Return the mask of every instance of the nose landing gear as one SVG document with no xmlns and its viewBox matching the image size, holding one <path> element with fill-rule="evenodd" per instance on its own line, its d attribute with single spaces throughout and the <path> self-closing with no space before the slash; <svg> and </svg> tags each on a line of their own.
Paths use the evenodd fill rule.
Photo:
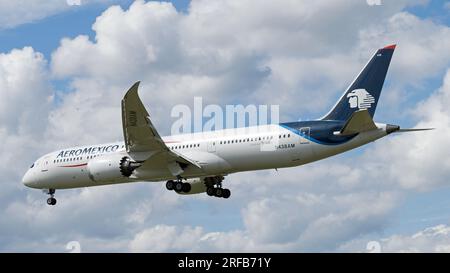
<svg viewBox="0 0 450 273">
<path fill-rule="evenodd" d="M 56 205 L 57 201 L 54 197 L 55 191 L 55 189 L 49 189 L 47 190 L 48 189 L 44 190 L 45 193 L 50 195 L 50 196 L 47 200 L 47 204 L 52 206 L 55 205 Z"/>
</svg>

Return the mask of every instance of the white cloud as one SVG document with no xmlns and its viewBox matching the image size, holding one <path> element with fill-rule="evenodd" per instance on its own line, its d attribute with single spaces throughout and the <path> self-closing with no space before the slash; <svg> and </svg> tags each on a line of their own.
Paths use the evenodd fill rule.
<svg viewBox="0 0 450 273">
<path fill-rule="evenodd" d="M 38 20 L 50 15 L 52 15 L 67 9 L 69 7 L 65 1 L 61 0 L 40 1 L 38 0 L 26 0 L 14 1 L 0 0 L 0 28 L 10 28 L 26 23 Z"/>
<path fill-rule="evenodd" d="M 70 3 L 74 3 L 77 1 L 71 0 L 48 0 L 44 1 L 36 0 L 20 0 L 16 1 L 0 0 L 0 30 L 3 29 L 13 28 L 23 24 L 34 22 L 42 19 L 74 8 L 79 5 L 70 5 Z M 94 3 L 105 3 L 113 1 L 111 0 L 78 0 L 82 6 Z"/>
<path fill-rule="evenodd" d="M 361 1 L 317 1 L 313 2 L 286 1 L 280 6 L 279 2 L 225 1 L 192 1 L 188 13 L 180 13 L 169 3 L 135 1 L 127 11 L 117 6 L 111 7 L 98 17 L 93 27 L 96 33 L 95 41 L 90 41 L 87 36 L 79 36 L 73 39 L 64 39 L 52 57 L 52 70 L 54 75 L 61 78 L 70 77 L 93 78 L 121 88 L 116 90 L 122 90 L 138 79 L 143 81 L 142 93 L 145 101 L 159 114 L 167 116 L 169 112 L 157 108 L 169 101 L 173 103 L 191 103 L 193 95 L 202 96 L 208 101 L 216 103 L 242 102 L 282 104 L 282 119 L 295 118 L 305 114 L 313 118 L 321 116 L 353 78 L 376 49 L 389 43 L 399 43 L 389 75 L 395 88 L 383 96 L 397 101 L 389 102 L 392 106 L 405 101 L 412 93 L 405 96 L 403 89 L 412 85 L 416 86 L 444 69 L 450 58 L 446 49 L 450 43 L 447 27 L 432 22 L 401 11 L 404 6 L 417 3 L 408 1 L 391 1 L 384 3 L 382 7 L 372 7 Z M 298 108 L 298 101 L 302 101 L 302 107 Z"/>
<path fill-rule="evenodd" d="M 450 154 L 450 112 L 447 107 L 450 102 L 450 68 L 445 75 L 442 86 L 426 100 L 420 103 L 411 113 L 417 116 L 420 121 L 415 125 L 419 128 L 436 128 L 435 130 L 426 132 L 406 133 L 397 136 L 393 136 L 371 150 L 367 154 L 366 159 L 376 162 L 385 162 L 383 171 L 379 174 L 392 183 L 399 183 L 402 187 L 410 189 L 429 190 L 441 186 L 448 185 L 448 181 L 450 165 L 450 160 L 447 155 Z"/>
<path fill-rule="evenodd" d="M 22 49 L 15 49 L 8 53 L 0 53 L 0 94 L 2 99 L 0 101 L 0 139 L 2 144 L 0 147 L 0 155 L 9 163 L 1 164 L 0 171 L 3 175 L 2 184 L 2 190 L 0 193 L 0 199 L 10 200 L 10 194 L 20 185 L 17 179 L 32 162 L 33 158 L 43 151 L 38 144 L 42 139 L 47 125 L 46 118 L 48 111 L 51 109 L 53 92 L 48 79 L 47 63 L 42 54 L 36 52 L 30 47 L 26 47 Z M 30 153 L 30 150 L 36 151 Z"/>
<path fill-rule="evenodd" d="M 147 229 L 137 234 L 130 244 L 130 249 L 133 251 L 144 251 L 158 252 L 172 250 L 184 250 L 196 244 L 202 234 L 202 228 L 198 227 L 194 228 L 186 227 L 180 230 L 178 227 L 172 226 L 158 225 L 152 228 Z"/>
<path fill-rule="evenodd" d="M 3 129 L 13 134 L 23 134 L 36 133 L 36 131 L 42 131 L 42 126 L 45 126 L 45 121 L 35 117 L 41 117 L 47 115 L 48 110 L 51 105 L 52 99 L 52 90 L 48 80 L 47 63 L 42 54 L 36 52 L 30 47 L 26 47 L 20 50 L 15 49 L 8 53 L 0 53 L 0 87 L 2 98 L 0 102 L 0 123 Z"/>
<path fill-rule="evenodd" d="M 402 252 L 400 253 L 423 252 L 427 253 L 444 252 L 450 252 L 450 226 L 443 224 L 438 225 L 426 228 L 411 235 L 407 234 L 395 234 L 381 239 L 375 240 L 380 247 L 380 252 L 395 253 Z M 362 252 L 366 251 L 366 248 L 368 241 L 362 240 L 356 240 L 343 245 L 340 251 L 349 251 Z"/>
<path fill-rule="evenodd" d="M 261 252 L 274 251 L 322 251 L 326 249 L 333 249 L 341 243 L 353 238 L 357 234 L 365 234 L 377 230 L 386 224 L 386 217 L 394 205 L 396 196 L 391 193 L 370 194 L 366 193 L 355 193 L 339 195 L 318 195 L 306 193 L 291 192 L 283 195 L 260 198 L 249 203 L 242 211 L 242 217 L 244 221 L 244 228 L 235 230 L 215 232 L 208 232 L 202 227 L 157 225 L 143 230 L 134 236 L 129 245 L 129 251 L 148 251 L 152 252 L 177 251 Z"/>
</svg>

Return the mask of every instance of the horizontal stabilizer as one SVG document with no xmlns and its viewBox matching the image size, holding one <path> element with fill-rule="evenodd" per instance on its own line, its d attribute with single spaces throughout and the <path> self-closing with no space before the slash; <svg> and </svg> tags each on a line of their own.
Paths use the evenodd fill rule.
<svg viewBox="0 0 450 273">
<path fill-rule="evenodd" d="M 346 123 L 341 130 L 337 135 L 351 135 L 363 132 L 372 130 L 377 129 L 377 127 L 374 122 L 370 114 L 367 109 L 356 111 L 350 116 Z"/>
</svg>

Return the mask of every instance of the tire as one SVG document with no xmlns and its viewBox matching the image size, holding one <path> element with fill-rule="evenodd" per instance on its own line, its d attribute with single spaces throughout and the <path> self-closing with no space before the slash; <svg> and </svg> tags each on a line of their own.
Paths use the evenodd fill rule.
<svg viewBox="0 0 450 273">
<path fill-rule="evenodd" d="M 223 192 L 222 197 L 226 199 L 230 197 L 231 195 L 231 191 L 228 189 L 223 189 Z"/>
<path fill-rule="evenodd" d="M 175 185 L 174 189 L 176 190 L 174 191 L 181 192 L 183 189 L 183 183 L 181 182 L 176 182 Z"/>
<path fill-rule="evenodd" d="M 215 188 L 211 187 L 208 187 L 206 191 L 207 195 L 210 196 L 214 196 L 215 194 Z"/>
<path fill-rule="evenodd" d="M 191 189 L 191 184 L 187 183 L 183 183 L 182 186 L 182 191 L 185 193 L 189 193 Z"/>
<path fill-rule="evenodd" d="M 173 180 L 169 180 L 166 182 L 166 186 L 167 190 L 173 190 L 175 186 L 175 182 Z"/>
<path fill-rule="evenodd" d="M 52 198 L 48 198 L 47 200 L 47 204 L 50 205 L 52 205 L 53 201 L 52 202 Z"/>
<path fill-rule="evenodd" d="M 223 194 L 224 190 L 221 188 L 216 188 L 215 195 L 216 197 L 220 197 L 219 198 L 223 196 Z"/>
<path fill-rule="evenodd" d="M 50 205 L 56 205 L 57 201 L 55 198 L 51 198 L 52 200 L 52 204 Z"/>
</svg>

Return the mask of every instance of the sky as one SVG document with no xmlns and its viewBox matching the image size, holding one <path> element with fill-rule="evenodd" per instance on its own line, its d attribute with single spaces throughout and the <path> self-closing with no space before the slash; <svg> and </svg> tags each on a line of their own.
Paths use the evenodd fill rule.
<svg viewBox="0 0 450 273">
<path fill-rule="evenodd" d="M 367 252 L 375 242 L 383 252 L 450 252 L 450 109 L 450 2 L 433 0 L 329 1 L 185 0 L 161 2 L 121 0 L 81 0 L 79 5 L 72 5 L 76 1 L 0 0 L 0 154 L 3 159 L 0 198 L 0 252 L 67 252 L 67 244 L 75 240 L 85 252 Z M 409 127 L 434 127 L 435 131 L 392 135 L 347 153 L 300 167 L 233 174 L 226 177 L 223 185 L 233 191 L 230 200 L 211 198 L 205 195 L 179 196 L 166 190 L 164 184 L 147 182 L 57 191 L 58 206 L 47 206 L 45 193 L 22 186 L 21 178 L 28 168 L 40 155 L 66 147 L 122 140 L 120 101 L 126 90 L 137 80 L 141 80 L 140 95 L 160 133 L 167 135 L 174 120 L 170 114 L 173 107 L 180 104 L 193 105 L 193 97 L 202 97 L 204 104 L 280 105 L 280 121 L 315 119 L 327 112 L 376 49 L 392 43 L 397 43 L 374 120 Z"/>
</svg>

